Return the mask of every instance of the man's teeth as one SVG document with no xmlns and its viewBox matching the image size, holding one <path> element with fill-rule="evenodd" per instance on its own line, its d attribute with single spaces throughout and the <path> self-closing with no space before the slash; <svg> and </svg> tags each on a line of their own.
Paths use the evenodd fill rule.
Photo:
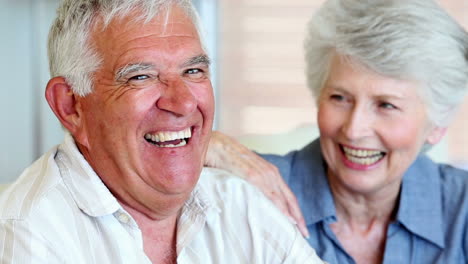
<svg viewBox="0 0 468 264">
<path fill-rule="evenodd" d="M 191 138 L 191 131 L 190 127 L 186 129 L 181 131 L 173 131 L 157 132 L 152 134 L 148 133 L 144 136 L 146 140 L 152 141 L 154 143 L 161 143 L 169 141 L 181 140 L 179 141 L 181 142 L 176 145 L 172 144 L 162 144 L 157 146 L 164 147 L 179 147 L 183 146 L 187 143 L 185 139 Z"/>
<path fill-rule="evenodd" d="M 186 140 L 181 140 L 179 144 L 175 145 L 174 144 L 158 145 L 160 147 L 172 148 L 175 147 L 181 147 L 186 145 Z"/>
<path fill-rule="evenodd" d="M 343 146 L 343 148 L 346 158 L 354 163 L 365 165 L 369 165 L 375 163 L 384 157 L 384 153 L 380 151 L 372 150 L 364 150 L 360 149 L 360 150 L 348 148 Z"/>
<path fill-rule="evenodd" d="M 173 140 L 189 138 L 191 137 L 191 132 L 190 128 L 188 128 L 182 131 L 159 132 L 153 134 L 149 134 L 149 133 L 145 135 L 145 139 L 155 141 L 153 142 L 158 142 L 173 141 Z"/>
</svg>

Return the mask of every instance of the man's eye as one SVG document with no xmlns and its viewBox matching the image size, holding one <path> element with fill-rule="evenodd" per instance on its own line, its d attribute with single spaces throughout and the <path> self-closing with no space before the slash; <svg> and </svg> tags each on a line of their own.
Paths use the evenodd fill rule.
<svg viewBox="0 0 468 264">
<path fill-rule="evenodd" d="M 185 73 L 185 75 L 189 77 L 189 78 L 198 79 L 203 77 L 205 72 L 203 70 L 195 68 L 196 69 L 188 69 Z"/>
<path fill-rule="evenodd" d="M 147 75 L 138 75 L 134 76 L 130 78 L 129 79 L 129 80 L 138 81 L 147 80 L 145 79 L 151 78 Z"/>
</svg>

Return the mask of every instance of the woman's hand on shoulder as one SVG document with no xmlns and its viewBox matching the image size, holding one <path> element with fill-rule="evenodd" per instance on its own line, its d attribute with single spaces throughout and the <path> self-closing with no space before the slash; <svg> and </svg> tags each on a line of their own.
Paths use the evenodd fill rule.
<svg viewBox="0 0 468 264">
<path fill-rule="evenodd" d="M 258 188 L 288 217 L 296 224 L 303 235 L 308 237 L 308 232 L 296 198 L 281 176 L 277 167 L 267 161 L 241 144 L 236 140 L 218 131 L 213 131 L 211 137 L 205 160 L 205 166 L 217 168 L 226 170 L 246 180 Z"/>
</svg>

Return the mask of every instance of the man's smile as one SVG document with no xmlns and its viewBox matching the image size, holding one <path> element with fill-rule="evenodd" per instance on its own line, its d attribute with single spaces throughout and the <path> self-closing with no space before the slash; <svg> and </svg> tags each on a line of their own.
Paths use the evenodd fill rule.
<svg viewBox="0 0 468 264">
<path fill-rule="evenodd" d="M 189 127 L 180 131 L 161 131 L 153 133 L 148 133 L 144 135 L 146 141 L 158 147 L 169 147 L 167 148 L 180 147 L 185 146 L 191 136 L 191 128 Z"/>
</svg>

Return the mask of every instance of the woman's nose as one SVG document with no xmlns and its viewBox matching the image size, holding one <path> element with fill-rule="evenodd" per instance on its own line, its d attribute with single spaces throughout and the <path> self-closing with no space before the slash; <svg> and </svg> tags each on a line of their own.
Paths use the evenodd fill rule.
<svg viewBox="0 0 468 264">
<path fill-rule="evenodd" d="M 361 139 L 370 136 L 372 132 L 372 116 L 366 109 L 355 107 L 349 112 L 349 114 L 346 118 L 342 127 L 342 132 L 345 137 L 349 140 L 353 140 L 353 141 Z"/>
</svg>

